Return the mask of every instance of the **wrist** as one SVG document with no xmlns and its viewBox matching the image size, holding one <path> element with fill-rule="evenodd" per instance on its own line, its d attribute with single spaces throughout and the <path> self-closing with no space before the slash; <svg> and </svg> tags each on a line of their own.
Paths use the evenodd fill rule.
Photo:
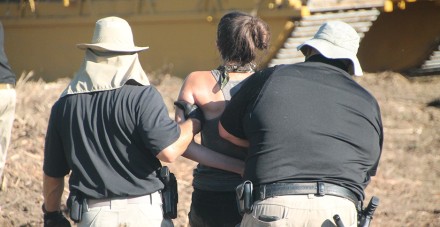
<svg viewBox="0 0 440 227">
<path fill-rule="evenodd" d="M 61 211 L 62 210 L 48 211 L 47 211 L 45 206 L 43 203 L 42 208 L 42 210 L 44 214 L 43 216 L 44 220 L 44 227 L 71 227 L 71 225 L 70 223 L 65 217 Z"/>
<path fill-rule="evenodd" d="M 45 215 L 52 216 L 50 215 L 55 215 L 59 213 L 61 213 L 61 211 L 59 210 L 51 211 L 47 211 L 47 210 L 44 203 L 42 205 L 42 211 L 44 214 Z"/>
<path fill-rule="evenodd" d="M 197 105 L 189 103 L 185 101 L 175 101 L 174 104 L 179 109 L 183 110 L 184 114 L 185 120 L 191 120 L 193 130 L 192 130 L 194 135 L 201 131 L 205 119 L 204 118 L 204 114 L 202 110 Z"/>
</svg>

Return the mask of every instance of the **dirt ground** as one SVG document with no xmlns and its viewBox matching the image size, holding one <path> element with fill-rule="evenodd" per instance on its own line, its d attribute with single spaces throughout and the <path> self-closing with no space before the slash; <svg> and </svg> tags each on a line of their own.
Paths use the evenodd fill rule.
<svg viewBox="0 0 440 227">
<path fill-rule="evenodd" d="M 380 203 L 371 226 L 440 226 L 440 76 L 428 76 L 413 78 L 408 78 L 396 73 L 384 72 L 376 74 L 367 74 L 357 80 L 376 96 L 382 109 L 385 138 L 383 152 L 377 175 L 366 190 L 367 200 L 374 195 L 380 197 Z M 32 74 L 22 75 L 17 87 L 17 109 L 12 138 L 0 193 L 0 226 L 42 226 L 42 214 L 40 209 L 43 199 L 41 194 L 42 188 L 42 168 L 44 140 L 50 108 L 68 82 L 65 78 L 55 83 L 46 83 L 42 81 L 28 81 L 27 78 Z M 177 162 L 170 165 L 178 180 L 179 188 L 179 216 L 174 221 L 175 226 L 187 226 L 187 215 L 190 204 L 192 173 L 195 163 L 181 157 Z M 173 111 L 172 102 L 177 96 L 182 80 L 166 74 L 154 77 L 153 82 L 157 85 L 170 109 L 171 115 Z M 64 196 L 69 194 L 66 188 Z"/>
</svg>

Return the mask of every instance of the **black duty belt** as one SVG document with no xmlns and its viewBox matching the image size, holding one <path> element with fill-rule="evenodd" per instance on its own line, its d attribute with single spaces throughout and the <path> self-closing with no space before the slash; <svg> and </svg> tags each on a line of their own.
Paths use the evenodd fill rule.
<svg viewBox="0 0 440 227">
<path fill-rule="evenodd" d="M 352 192 L 344 187 L 328 183 L 320 182 L 315 182 L 313 183 L 278 183 L 263 185 L 255 187 L 253 192 L 254 196 L 254 201 L 263 200 L 270 197 L 288 195 L 304 195 L 313 194 L 317 196 L 331 195 L 345 198 L 351 201 L 357 206 L 359 201 L 356 195 Z"/>
</svg>

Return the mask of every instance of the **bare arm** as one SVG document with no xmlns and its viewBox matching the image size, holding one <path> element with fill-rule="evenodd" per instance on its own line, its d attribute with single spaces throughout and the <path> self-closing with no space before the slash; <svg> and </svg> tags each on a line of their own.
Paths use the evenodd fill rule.
<svg viewBox="0 0 440 227">
<path fill-rule="evenodd" d="M 179 138 L 175 142 L 164 149 L 156 156 L 159 160 L 170 163 L 173 162 L 180 156 L 184 153 L 190 143 L 193 139 L 195 133 L 199 131 L 201 126 L 199 121 L 195 119 L 189 118 L 188 120 L 178 123 L 181 131 Z"/>
<path fill-rule="evenodd" d="M 55 178 L 48 176 L 45 173 L 43 176 L 43 189 L 44 203 L 45 209 L 49 212 L 58 211 L 60 210 L 61 200 L 62 195 L 64 190 L 64 177 L 60 178 Z"/>
<path fill-rule="evenodd" d="M 185 153 L 183 155 L 184 157 L 192 160 L 202 164 L 208 166 L 243 175 L 244 169 L 244 165 L 245 165 L 244 161 L 234 158 L 215 152 L 210 149 L 198 144 L 193 141 L 189 146 Z"/>
<path fill-rule="evenodd" d="M 204 165 L 227 171 L 236 173 L 242 175 L 244 170 L 244 162 L 238 159 L 233 158 L 216 152 L 208 148 L 196 143 L 193 141 L 188 147 L 183 156 L 184 157 Z M 183 117 L 183 111 L 177 108 L 176 111 L 175 120 L 178 122 L 182 121 Z"/>
<path fill-rule="evenodd" d="M 237 173 L 242 175 L 244 170 L 244 161 L 230 157 L 216 152 L 193 141 L 183 155 L 184 157 L 204 165 L 231 172 Z M 197 96 L 194 91 L 194 88 L 209 87 L 208 82 L 196 77 L 200 75 L 192 74 L 188 76 L 183 85 L 178 98 L 179 101 L 184 101 L 193 104 L 201 105 L 195 96 Z M 175 121 L 180 122 L 185 119 L 184 114 L 182 110 L 176 107 L 175 116 Z"/>
<path fill-rule="evenodd" d="M 238 146 L 245 147 L 249 147 L 249 141 L 247 140 L 242 139 L 235 136 L 226 131 L 222 125 L 220 121 L 219 124 L 219 133 L 222 138 L 229 141 L 234 144 Z"/>
</svg>

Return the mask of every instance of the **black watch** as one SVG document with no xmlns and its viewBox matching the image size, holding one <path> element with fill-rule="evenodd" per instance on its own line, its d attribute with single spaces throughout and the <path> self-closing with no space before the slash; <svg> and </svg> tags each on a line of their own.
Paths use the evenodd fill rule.
<svg viewBox="0 0 440 227">
<path fill-rule="evenodd" d="M 43 212 L 45 216 L 54 216 L 60 213 L 62 212 L 60 210 L 49 212 L 46 210 L 45 205 L 43 202 L 42 207 L 42 212 Z"/>
<path fill-rule="evenodd" d="M 71 226 L 70 222 L 66 219 L 60 210 L 49 212 L 48 212 L 43 203 L 42 208 L 42 210 L 44 214 L 44 227 L 71 227 Z"/>
</svg>

